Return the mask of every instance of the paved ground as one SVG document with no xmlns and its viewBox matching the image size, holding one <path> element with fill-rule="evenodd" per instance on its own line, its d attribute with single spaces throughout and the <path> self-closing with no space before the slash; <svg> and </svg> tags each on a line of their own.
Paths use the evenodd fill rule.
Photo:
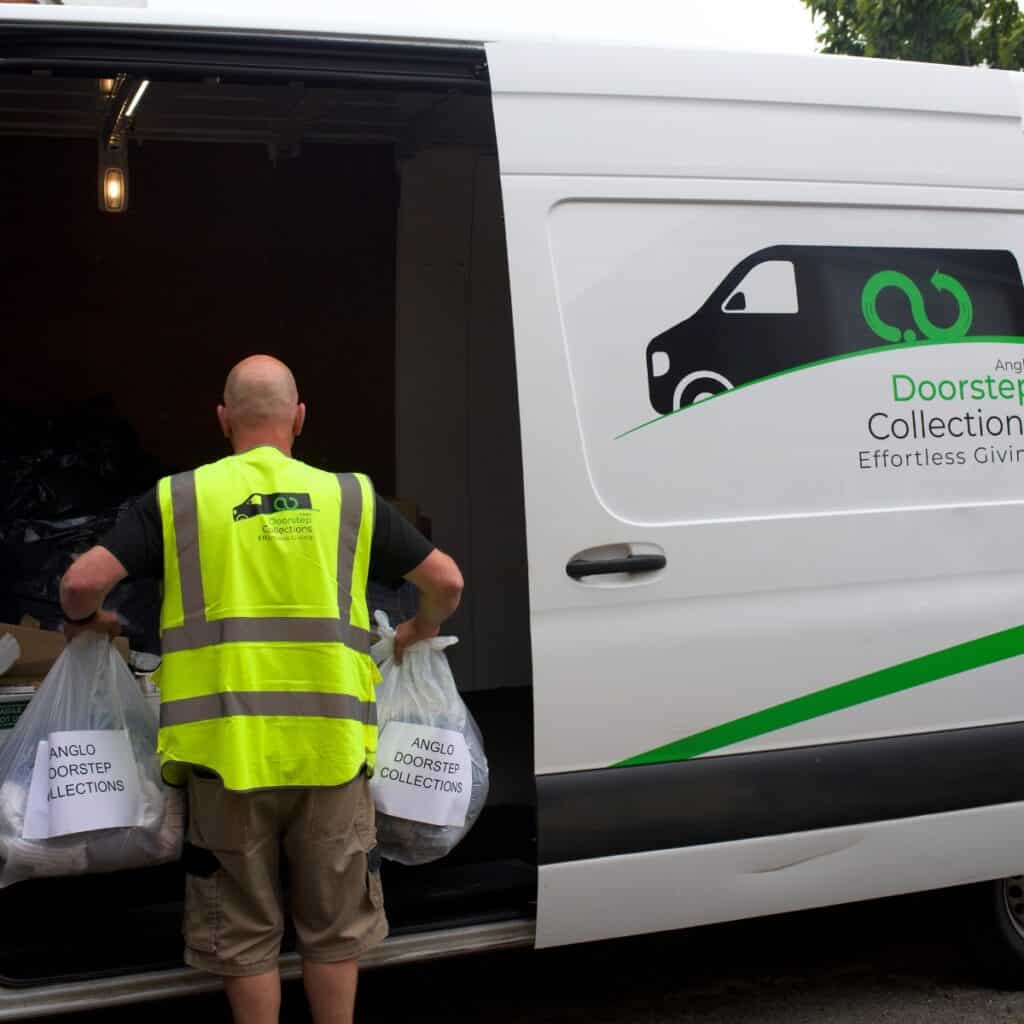
<svg viewBox="0 0 1024 1024">
<path fill-rule="evenodd" d="M 1024 1020 L 1024 993 L 1001 992 L 983 983 L 957 942 L 957 905 L 934 897 L 914 897 L 679 933 L 543 952 L 518 952 L 366 973 L 362 983 L 358 1024 L 379 1024 L 414 1021 L 418 1024 L 509 1024 L 526 1020 L 540 1024 L 818 1024 L 825 1021 L 846 1024 L 975 1024 Z M 220 999 L 202 998 L 167 1004 L 141 1016 L 138 1008 L 77 1018 L 77 1024 L 126 1024 L 145 1018 L 147 1024 L 186 1020 L 215 1023 L 228 1020 Z M 286 994 L 285 1022 L 307 1024 L 300 988 L 292 987 Z"/>
</svg>

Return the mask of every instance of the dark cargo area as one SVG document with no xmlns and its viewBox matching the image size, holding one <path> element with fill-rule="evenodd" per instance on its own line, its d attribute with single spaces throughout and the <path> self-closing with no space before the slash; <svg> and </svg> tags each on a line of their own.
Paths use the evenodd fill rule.
<svg viewBox="0 0 1024 1024">
<path fill-rule="evenodd" d="M 536 888 L 528 602 L 517 397 L 501 208 L 489 97 L 480 93 L 351 83 L 244 85 L 153 77 L 127 139 L 128 207 L 124 213 L 101 212 L 97 199 L 98 149 L 108 122 L 98 77 L 0 75 L 0 209 L 6 239 L 0 288 L 5 310 L 5 365 L 0 403 L 0 621 L 60 625 L 56 583 L 73 556 L 92 545 L 126 504 L 162 476 L 227 454 L 214 416 L 225 374 L 244 355 L 267 351 L 294 369 L 309 420 L 294 455 L 331 471 L 361 470 L 459 562 L 466 579 L 466 599 L 447 630 L 461 639 L 451 651 L 452 671 L 483 733 L 491 777 L 488 805 L 467 839 L 444 860 L 414 869 L 384 863 L 386 903 L 394 931 L 531 914 Z M 176 865 L 112 875 L 20 883 L 0 893 L 0 913 L 19 924 L 0 939 L 0 979 L 18 985 L 180 964 L 182 873 Z M 157 653 L 158 584 L 129 579 L 110 595 L 134 650 Z M 374 601 L 403 616 L 411 612 L 410 594 L 378 590 Z M 71 905 L 90 933 L 52 927 Z"/>
</svg>

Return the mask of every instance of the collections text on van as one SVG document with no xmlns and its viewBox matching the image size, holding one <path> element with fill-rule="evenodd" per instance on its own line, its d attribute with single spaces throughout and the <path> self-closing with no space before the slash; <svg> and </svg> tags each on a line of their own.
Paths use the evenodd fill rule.
<svg viewBox="0 0 1024 1024">
<path fill-rule="evenodd" d="M 921 403 L 905 410 L 871 412 L 866 420 L 867 432 L 874 441 L 928 441 L 948 439 L 998 439 L 1024 436 L 1024 416 L 1020 413 L 992 413 L 979 406 L 947 412 L 943 404 L 987 401 L 1012 403 L 1024 408 L 1024 377 L 997 376 L 993 374 L 978 377 L 933 379 L 898 372 L 889 378 L 890 399 L 896 404 Z M 964 466 L 970 461 L 980 465 L 996 465 L 1024 462 L 1024 447 L 989 444 L 976 446 L 973 450 L 936 450 L 927 447 L 908 452 L 880 448 L 859 451 L 860 469 L 897 469 L 908 467 Z M 1016 364 L 1006 364 L 1005 369 L 1016 368 Z M 1005 368 L 1001 360 L 996 369 Z"/>
<path fill-rule="evenodd" d="M 1024 418 L 1018 414 L 986 414 L 981 407 L 949 415 L 941 414 L 933 407 L 928 409 L 917 407 L 899 415 L 883 411 L 875 411 L 868 417 L 867 426 L 869 433 L 874 440 L 919 440 L 953 438 L 981 438 L 1013 436 L 1024 436 Z M 991 400 L 996 401 L 1011 401 L 1018 406 L 1024 406 L 1024 378 L 995 377 L 991 374 L 983 377 L 935 380 L 894 373 L 891 377 L 891 398 L 896 403 L 912 402 L 936 403 Z"/>
</svg>

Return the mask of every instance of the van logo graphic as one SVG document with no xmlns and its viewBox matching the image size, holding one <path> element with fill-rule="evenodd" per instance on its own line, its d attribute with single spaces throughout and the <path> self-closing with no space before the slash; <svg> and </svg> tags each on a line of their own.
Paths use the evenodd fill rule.
<svg viewBox="0 0 1024 1024">
<path fill-rule="evenodd" d="M 286 492 L 261 493 L 253 492 L 242 502 L 234 507 L 232 515 L 234 522 L 245 520 L 256 515 L 269 515 L 300 510 L 312 510 L 311 498 L 308 493 Z"/>
<path fill-rule="evenodd" d="M 660 418 L 722 393 L 807 366 L 878 349 L 880 342 L 921 344 L 984 340 L 1020 340 L 1024 334 L 1024 289 L 1016 259 L 1010 251 L 841 246 L 777 245 L 750 254 L 731 269 L 692 315 L 653 338 L 646 347 L 648 398 Z M 621 438 L 657 420 L 651 420 L 622 432 Z"/>
<path fill-rule="evenodd" d="M 952 295 L 958 304 L 957 318 L 953 324 L 944 328 L 936 326 L 928 317 L 921 292 L 913 280 L 898 271 L 886 270 L 874 274 L 867 282 L 862 293 L 861 308 L 866 323 L 879 337 L 888 342 L 914 342 L 919 340 L 918 334 L 909 328 L 902 331 L 898 328 L 887 323 L 878 315 L 877 306 L 880 293 L 886 288 L 892 287 L 902 290 L 906 295 L 915 324 L 923 337 L 935 341 L 948 341 L 957 340 L 966 336 L 973 320 L 973 306 L 967 291 L 955 277 L 936 271 L 931 278 L 931 284 L 938 291 L 945 291 Z"/>
</svg>

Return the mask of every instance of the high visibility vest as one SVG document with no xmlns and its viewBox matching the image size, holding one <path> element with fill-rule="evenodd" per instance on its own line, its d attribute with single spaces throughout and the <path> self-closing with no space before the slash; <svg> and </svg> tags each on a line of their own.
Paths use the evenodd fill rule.
<svg viewBox="0 0 1024 1024">
<path fill-rule="evenodd" d="M 162 662 L 158 676 L 161 693 L 159 752 L 165 780 L 182 785 L 192 764 L 216 771 L 230 790 L 340 785 L 354 778 L 364 766 L 372 772 L 377 743 L 375 687 L 381 676 L 371 658 L 366 588 L 374 519 L 374 490 L 362 474 L 331 475 L 286 456 L 276 448 L 264 445 L 158 482 L 164 553 L 164 592 L 161 613 Z"/>
</svg>

